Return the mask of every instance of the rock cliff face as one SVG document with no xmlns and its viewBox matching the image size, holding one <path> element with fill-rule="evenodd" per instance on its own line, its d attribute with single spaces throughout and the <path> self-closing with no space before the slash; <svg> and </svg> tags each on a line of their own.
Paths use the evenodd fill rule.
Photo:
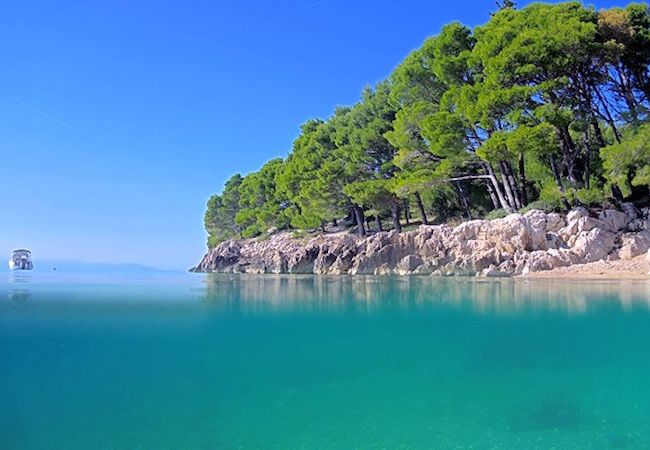
<svg viewBox="0 0 650 450">
<path fill-rule="evenodd" d="M 523 214 L 512 214 L 502 219 L 467 221 L 453 228 L 447 225 L 421 226 L 416 230 L 400 233 L 394 231 L 377 233 L 366 237 L 359 237 L 345 232 L 318 236 L 307 239 L 296 239 L 289 233 L 280 233 L 266 239 L 233 240 L 224 242 L 208 252 L 197 266 L 190 270 L 198 272 L 320 274 L 396 274 L 473 275 L 491 277 L 518 275 L 601 260 L 630 259 L 650 250 L 650 230 L 649 209 L 639 210 L 630 205 L 625 205 L 624 212 L 611 209 L 594 213 L 579 207 L 564 215 L 533 210 Z"/>
</svg>

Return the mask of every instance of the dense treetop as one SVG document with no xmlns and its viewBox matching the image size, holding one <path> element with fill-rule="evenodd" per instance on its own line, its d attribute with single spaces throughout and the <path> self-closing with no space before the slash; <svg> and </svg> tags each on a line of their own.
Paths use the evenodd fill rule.
<svg viewBox="0 0 650 450">
<path fill-rule="evenodd" d="M 531 5 L 517 10 L 513 1 L 504 1 L 486 24 L 472 29 L 459 23 L 449 24 L 406 57 L 386 80 L 364 91 L 358 104 L 337 110 L 328 120 L 312 119 L 305 123 L 287 158 L 268 161 L 259 171 L 243 176 L 236 174 L 227 181 L 221 194 L 210 197 L 205 219 L 209 247 L 227 239 L 263 235 L 272 229 L 326 230 L 328 224 L 343 220 L 362 234 L 383 229 L 386 219 L 397 231 L 414 219 L 424 224 L 456 217 L 494 216 L 527 208 L 565 209 L 578 204 L 589 205 L 624 201 L 647 202 L 650 183 L 650 9 L 643 2 L 599 11 L 576 2 Z"/>
</svg>

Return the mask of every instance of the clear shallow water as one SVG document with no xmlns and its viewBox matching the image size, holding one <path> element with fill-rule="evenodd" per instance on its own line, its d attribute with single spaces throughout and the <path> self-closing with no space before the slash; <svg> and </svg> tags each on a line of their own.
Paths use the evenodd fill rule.
<svg viewBox="0 0 650 450">
<path fill-rule="evenodd" d="M 159 275 L 138 277 L 102 277 L 44 274 L 21 276 L 6 274 L 0 285 L 0 449 L 132 449 L 449 448 L 505 449 L 554 448 L 647 448 L 650 441 L 650 284 L 627 282 L 476 281 L 417 278 Z"/>
</svg>

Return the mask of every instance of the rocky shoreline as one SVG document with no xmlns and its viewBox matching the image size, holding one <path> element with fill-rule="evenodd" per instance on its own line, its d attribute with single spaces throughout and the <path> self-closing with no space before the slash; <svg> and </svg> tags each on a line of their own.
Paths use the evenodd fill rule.
<svg viewBox="0 0 650 450">
<path fill-rule="evenodd" d="M 345 232 L 325 234 L 310 238 L 296 238 L 289 232 L 281 232 L 265 238 L 226 241 L 209 251 L 192 271 L 196 272 L 298 274 L 337 274 L 474 276 L 493 277 L 519 276 L 566 267 L 603 261 L 633 260 L 650 250 L 650 207 L 640 210 L 628 203 L 620 209 L 588 210 L 581 207 L 573 209 L 567 215 L 533 210 L 523 214 L 512 214 L 501 219 L 468 221 L 454 227 L 447 225 L 423 226 L 408 232 L 381 232 L 362 237 Z"/>
</svg>

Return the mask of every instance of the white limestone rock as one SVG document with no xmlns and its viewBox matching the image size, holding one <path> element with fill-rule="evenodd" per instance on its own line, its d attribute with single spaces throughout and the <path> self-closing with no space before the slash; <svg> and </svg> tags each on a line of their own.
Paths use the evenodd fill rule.
<svg viewBox="0 0 650 450">
<path fill-rule="evenodd" d="M 648 252 L 650 249 L 650 230 L 645 230 L 638 233 L 626 233 L 621 238 L 622 244 L 618 253 L 619 259 L 628 260 Z"/>
<path fill-rule="evenodd" d="M 608 231 L 617 232 L 626 229 L 630 221 L 628 215 L 623 212 L 611 209 L 607 209 L 599 213 L 598 217 L 602 223 L 606 226 Z"/>
<path fill-rule="evenodd" d="M 566 221 L 567 223 L 575 221 L 583 217 L 585 217 L 589 216 L 589 213 L 587 209 L 583 207 L 576 207 L 567 213 L 566 217 Z"/>
<path fill-rule="evenodd" d="M 616 240 L 616 234 L 604 230 L 600 228 L 594 228 L 588 231 L 582 231 L 576 238 L 571 250 L 585 263 L 602 260 L 614 249 Z"/>
<path fill-rule="evenodd" d="M 585 208 L 576 208 L 566 215 L 532 210 L 523 215 L 511 214 L 502 219 L 468 221 L 453 228 L 448 225 L 421 226 L 414 230 L 402 233 L 394 231 L 377 233 L 363 237 L 343 232 L 322 235 L 307 239 L 296 239 L 290 232 L 280 231 L 263 239 L 250 239 L 226 241 L 209 251 L 193 270 L 201 272 L 319 274 L 423 274 L 497 276 L 514 275 L 601 260 L 629 259 L 647 252 L 650 248 L 650 232 L 647 221 L 650 209 L 635 212 L 635 208 L 628 207 L 625 212 L 607 209 L 592 217 Z"/>
</svg>

